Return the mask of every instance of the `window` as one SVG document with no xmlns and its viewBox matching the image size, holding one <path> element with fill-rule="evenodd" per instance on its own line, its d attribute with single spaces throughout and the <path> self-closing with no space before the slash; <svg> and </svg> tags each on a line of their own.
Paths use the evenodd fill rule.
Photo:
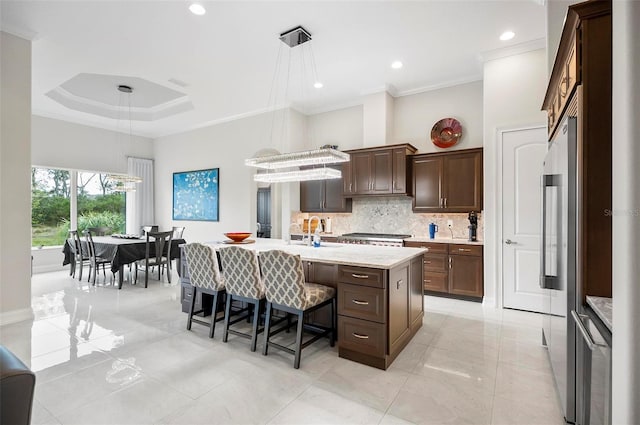
<svg viewBox="0 0 640 425">
<path fill-rule="evenodd" d="M 96 172 L 79 172 L 67 170 L 33 167 L 32 172 L 32 246 L 37 247 L 63 245 L 72 222 L 76 222 L 70 215 L 72 205 L 77 206 L 77 226 L 78 230 L 82 231 L 89 227 L 107 226 L 115 233 L 125 233 L 125 193 L 112 192 L 113 184 L 107 179 L 107 175 Z M 77 182 L 77 194 L 72 194 L 72 178 Z"/>
</svg>

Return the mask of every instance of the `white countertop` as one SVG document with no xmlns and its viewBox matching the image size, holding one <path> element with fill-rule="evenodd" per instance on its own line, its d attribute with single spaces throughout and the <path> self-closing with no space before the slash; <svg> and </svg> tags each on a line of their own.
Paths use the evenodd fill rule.
<svg viewBox="0 0 640 425">
<path fill-rule="evenodd" d="M 594 311 L 607 327 L 609 331 L 613 332 L 612 327 L 612 298 L 591 296 L 586 296 L 587 305 L 591 306 Z"/>
<path fill-rule="evenodd" d="M 256 238 L 256 243 L 234 245 L 249 249 L 262 251 L 278 249 L 293 254 L 299 255 L 303 260 L 353 266 L 386 269 L 390 269 L 416 256 L 424 254 L 427 250 L 420 248 L 390 247 L 366 245 L 356 245 L 322 242 L 320 248 L 310 247 L 293 241 L 289 244 L 283 240 L 275 239 Z M 207 244 L 217 249 L 232 245 L 221 242 L 212 242 Z"/>
<path fill-rule="evenodd" d="M 404 240 L 410 242 L 418 242 L 441 243 L 457 244 L 478 245 L 483 245 L 483 241 L 468 241 L 468 239 L 462 238 L 458 239 L 446 238 L 437 238 L 431 239 L 426 236 L 415 236 Z"/>
</svg>

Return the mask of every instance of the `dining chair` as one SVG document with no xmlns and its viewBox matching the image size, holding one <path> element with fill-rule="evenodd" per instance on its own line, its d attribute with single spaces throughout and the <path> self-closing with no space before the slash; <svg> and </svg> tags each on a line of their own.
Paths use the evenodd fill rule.
<svg viewBox="0 0 640 425">
<path fill-rule="evenodd" d="M 182 239 L 185 228 L 186 227 L 174 227 L 176 226 L 172 227 L 173 235 L 173 239 Z"/>
<path fill-rule="evenodd" d="M 171 263 L 170 259 L 171 249 L 171 245 L 173 233 L 171 230 L 166 232 L 146 232 L 145 259 L 137 262 L 135 268 L 134 283 L 137 283 L 138 270 L 145 272 L 145 288 L 148 288 L 149 267 L 158 266 L 158 280 L 161 280 L 161 270 L 163 265 L 167 265 L 167 274 L 168 282 L 171 283 Z"/>
<path fill-rule="evenodd" d="M 219 303 L 223 301 L 223 297 L 225 293 L 225 283 L 221 274 L 219 264 L 217 259 L 217 255 L 212 248 L 199 243 L 192 243 L 184 246 L 184 251 L 192 289 L 191 301 L 188 315 L 187 330 L 191 330 L 191 326 L 193 322 L 210 326 L 209 337 L 214 338 L 215 324 L 218 321 L 224 320 L 224 316 L 217 318 Z M 197 293 L 204 294 L 208 294 L 213 296 L 213 304 L 210 323 L 201 320 L 193 317 L 196 314 L 203 312 L 204 309 L 194 312 Z"/>
<path fill-rule="evenodd" d="M 72 245 L 73 249 L 73 260 L 71 263 L 70 271 L 70 275 L 75 279 L 76 271 L 78 271 L 78 278 L 81 282 L 82 279 L 83 267 L 86 264 L 88 267 L 90 264 L 90 258 L 87 251 L 82 247 L 82 243 L 79 232 L 76 230 L 69 230 L 69 238 L 71 241 L 70 245 Z"/>
<path fill-rule="evenodd" d="M 93 236 L 104 236 L 112 233 L 112 229 L 110 227 L 104 226 L 101 226 L 97 227 L 90 227 L 86 229 L 91 232 Z"/>
<path fill-rule="evenodd" d="M 111 264 L 111 259 L 98 256 L 96 252 L 95 246 L 92 233 L 90 230 L 85 230 L 84 234 L 86 239 L 87 248 L 89 256 L 89 275 L 88 282 L 90 282 L 93 273 L 92 285 L 95 286 L 97 278 L 97 273 L 100 265 L 102 265 L 104 278 L 106 284 L 106 273 L 105 264 Z M 113 279 L 113 272 L 112 277 Z"/>
<path fill-rule="evenodd" d="M 218 249 L 225 283 L 226 291 L 225 318 L 223 336 L 223 342 L 227 343 L 229 333 L 251 340 L 250 348 L 252 352 L 256 351 L 257 337 L 264 329 L 259 327 L 260 315 L 264 311 L 265 301 L 264 287 L 261 279 L 258 258 L 255 251 L 233 246 Z M 246 315 L 239 314 L 231 321 L 231 306 L 233 301 L 240 301 L 248 304 Z M 253 321 L 251 334 L 245 333 L 229 327 L 245 319 L 252 319 Z"/>
<path fill-rule="evenodd" d="M 144 225 L 140 227 L 140 235 L 143 236 L 148 232 L 158 232 L 159 230 L 159 226 L 157 225 Z"/>
<path fill-rule="evenodd" d="M 335 342 L 335 332 L 336 292 L 334 288 L 305 281 L 303 265 L 300 256 L 277 250 L 272 250 L 260 253 L 260 267 L 263 274 L 267 302 L 265 320 L 264 341 L 262 354 L 267 356 L 269 347 L 273 347 L 294 355 L 294 368 L 299 369 L 302 349 L 323 337 L 329 336 L 332 348 Z M 272 342 L 270 338 L 285 328 L 281 328 L 271 332 L 272 313 L 274 309 L 297 315 L 297 325 L 296 340 L 294 349 Z M 313 326 L 305 326 L 304 320 L 305 314 L 326 306 L 331 304 L 331 327 Z M 303 343 L 303 330 L 314 333 L 312 338 Z"/>
</svg>

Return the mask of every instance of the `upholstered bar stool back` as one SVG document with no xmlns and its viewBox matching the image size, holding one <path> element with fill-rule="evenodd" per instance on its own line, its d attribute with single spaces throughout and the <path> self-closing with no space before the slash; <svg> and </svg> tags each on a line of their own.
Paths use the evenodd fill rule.
<svg viewBox="0 0 640 425">
<path fill-rule="evenodd" d="M 34 373 L 19 359 L 5 347 L 0 345 L 0 424 L 27 425 L 31 424 L 31 415 L 36 377 Z"/>
<path fill-rule="evenodd" d="M 220 272 L 220 268 L 215 251 L 211 247 L 198 243 L 192 243 L 184 246 L 184 250 L 189 274 L 190 282 L 192 286 L 192 298 L 188 318 L 187 329 L 190 330 L 192 322 L 210 326 L 209 338 L 213 338 L 215 329 L 215 323 L 223 318 L 217 319 L 218 304 L 222 301 L 222 295 L 225 291 L 225 282 Z M 202 313 L 202 310 L 194 312 L 196 297 L 198 293 L 203 294 L 209 294 L 214 297 L 213 306 L 210 323 L 194 318 L 194 314 Z"/>
<path fill-rule="evenodd" d="M 229 333 L 251 339 L 251 351 L 256 351 L 257 335 L 263 331 L 259 327 L 260 315 L 264 306 L 264 287 L 261 279 L 258 258 L 255 251 L 235 246 L 230 246 L 219 249 L 222 268 L 226 284 L 227 298 L 226 302 L 223 341 L 227 342 Z M 233 300 L 245 302 L 250 306 L 246 315 L 239 317 L 232 321 L 230 319 L 231 304 Z M 253 308 L 253 325 L 251 335 L 228 328 L 243 319 L 251 317 L 251 308 Z"/>
<path fill-rule="evenodd" d="M 303 266 L 300 256 L 277 250 L 273 250 L 260 253 L 260 264 L 266 290 L 267 308 L 265 319 L 263 354 L 267 355 L 270 345 L 294 355 L 294 368 L 299 368 L 302 349 L 321 338 L 326 336 L 330 336 L 330 345 L 334 346 L 335 334 L 335 316 L 336 308 L 335 289 L 328 286 L 305 282 Z M 294 314 L 298 317 L 295 350 L 270 341 L 270 337 L 289 327 L 285 327 L 271 331 L 271 316 L 274 309 Z M 331 327 L 311 326 L 304 323 L 305 313 L 318 309 L 327 305 L 331 305 Z M 303 343 L 303 329 L 315 334 L 311 339 Z"/>
</svg>

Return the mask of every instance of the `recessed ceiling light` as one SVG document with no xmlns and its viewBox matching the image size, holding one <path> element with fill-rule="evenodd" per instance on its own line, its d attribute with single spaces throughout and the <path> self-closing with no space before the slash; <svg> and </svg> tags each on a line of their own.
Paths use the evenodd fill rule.
<svg viewBox="0 0 640 425">
<path fill-rule="evenodd" d="M 515 35 L 515 33 L 511 31 L 505 31 L 505 32 L 501 34 L 499 38 L 500 38 L 501 41 L 507 41 L 513 39 Z"/>
<path fill-rule="evenodd" d="M 394 61 L 391 65 L 392 68 L 395 69 L 399 69 L 403 67 L 403 63 L 400 61 Z"/>
<path fill-rule="evenodd" d="M 197 3 L 193 3 L 189 6 L 189 10 L 194 14 L 200 16 L 205 14 L 206 13 L 206 9 L 201 4 Z"/>
<path fill-rule="evenodd" d="M 318 81 L 314 83 L 314 87 L 317 89 L 319 89 L 323 87 L 323 83 L 319 81 Z"/>
</svg>

